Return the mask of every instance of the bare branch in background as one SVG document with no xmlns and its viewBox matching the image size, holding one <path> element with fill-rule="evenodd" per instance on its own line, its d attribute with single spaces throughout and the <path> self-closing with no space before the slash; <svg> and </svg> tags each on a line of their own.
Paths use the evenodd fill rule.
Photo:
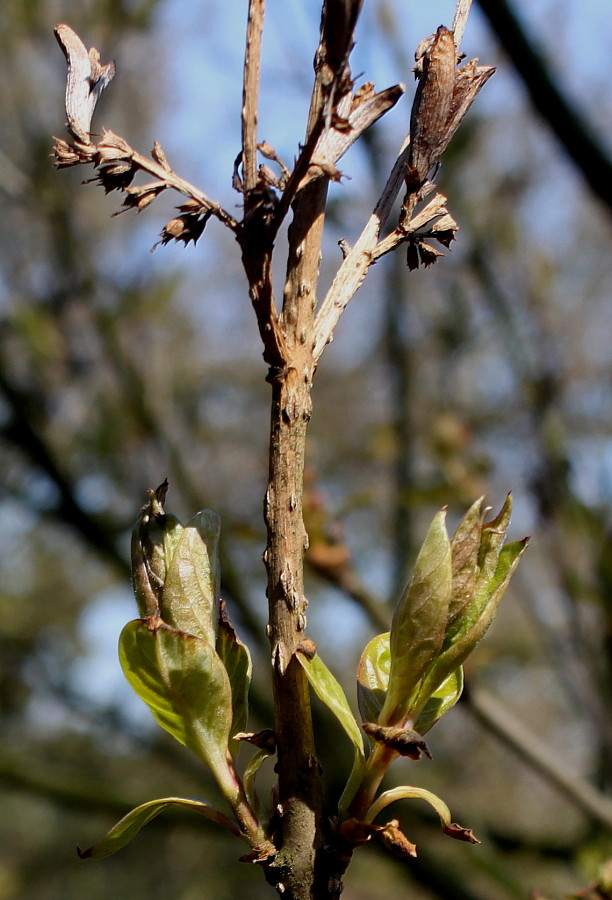
<svg viewBox="0 0 612 900">
<path fill-rule="evenodd" d="M 478 4 L 494 31 L 501 45 L 513 63 L 518 77 L 522 80 L 534 106 L 538 113 L 549 126 L 558 141 L 570 157 L 597 198 L 612 212 L 612 162 L 602 143 L 594 134 L 591 124 L 586 120 L 583 110 L 575 107 L 559 87 L 544 56 L 530 39 L 508 0 L 478 0 Z"/>
</svg>

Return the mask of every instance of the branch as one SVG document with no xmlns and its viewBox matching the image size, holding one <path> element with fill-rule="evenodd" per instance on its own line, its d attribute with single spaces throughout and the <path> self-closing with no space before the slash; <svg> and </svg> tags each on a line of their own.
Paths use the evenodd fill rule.
<svg viewBox="0 0 612 900">
<path fill-rule="evenodd" d="M 367 83 L 355 92 L 345 94 L 337 105 L 336 116 L 342 127 L 338 127 L 334 124 L 326 127 L 322 118 L 315 124 L 287 182 L 275 213 L 273 229 L 278 230 L 296 194 L 310 182 L 324 176 L 337 181 L 342 177 L 336 166 L 337 162 L 366 131 L 398 102 L 406 88 L 404 84 L 398 84 L 376 94 L 371 84 Z"/>
<path fill-rule="evenodd" d="M 124 139 L 105 129 L 97 145 L 91 141 L 91 121 L 98 99 L 115 74 L 114 62 L 101 67 L 99 51 L 92 47 L 88 52 L 78 35 L 66 24 L 56 26 L 55 35 L 67 60 L 66 114 L 73 143 L 56 137 L 54 147 L 55 166 L 59 169 L 81 164 L 93 164 L 98 171 L 95 179 L 104 187 L 106 192 L 117 190 L 124 193 L 123 208 L 134 208 L 138 212 L 147 207 L 166 189 L 173 189 L 188 198 L 188 203 L 178 208 L 182 215 L 168 222 L 161 234 L 161 244 L 171 241 L 197 242 L 211 214 L 235 232 L 237 228 L 237 221 L 215 201 L 173 171 L 160 144 L 155 141 L 150 160 L 133 150 Z M 141 170 L 156 177 L 156 182 L 136 187 L 130 187 L 135 176 Z"/>
<path fill-rule="evenodd" d="M 386 222 L 404 181 L 404 175 L 409 153 L 409 138 L 406 139 L 378 202 L 372 214 L 354 247 L 348 252 L 329 289 L 320 307 L 315 320 L 314 331 L 314 359 L 318 360 L 325 347 L 333 339 L 333 332 L 346 306 L 362 283 L 373 260 L 372 254 L 378 242 L 380 233 Z"/>
<path fill-rule="evenodd" d="M 262 35 L 265 10 L 265 0 L 250 0 L 248 18 L 243 80 L 242 131 L 242 162 L 245 196 L 257 185 L 257 136 L 258 102 Z"/>
<path fill-rule="evenodd" d="M 529 765 L 592 820 L 598 822 L 608 829 L 612 828 L 612 800 L 602 795 L 585 780 L 572 774 L 561 760 L 555 757 L 553 751 L 516 717 L 495 698 L 481 687 L 464 693 L 462 700 L 468 708 L 487 730 L 498 737 L 504 745 L 517 754 L 521 760 Z"/>
<path fill-rule="evenodd" d="M 458 51 L 462 41 L 465 28 L 472 3 L 472 0 L 458 0 L 451 29 L 453 33 L 456 48 Z"/>
<path fill-rule="evenodd" d="M 123 210 L 132 208 L 139 212 L 146 208 L 166 189 L 172 189 L 188 198 L 190 205 L 183 210 L 192 216 L 213 215 L 234 232 L 238 225 L 237 221 L 215 201 L 211 200 L 205 193 L 178 175 L 171 169 L 161 145 L 156 141 L 151 152 L 152 158 L 145 157 L 134 149 L 121 137 L 105 129 L 98 144 L 85 144 L 78 141 L 71 143 L 55 137 L 54 151 L 55 165 L 59 169 L 81 164 L 92 164 L 98 171 L 94 179 L 104 187 L 106 193 L 115 190 L 124 193 Z M 157 181 L 142 186 L 130 187 L 135 176 L 141 170 L 153 176 Z M 171 235 L 175 240 L 180 236 Z"/>
<path fill-rule="evenodd" d="M 442 25 L 433 36 L 422 42 L 417 49 L 415 72 L 419 80 L 410 118 L 410 130 L 375 209 L 353 249 L 349 250 L 317 314 L 315 322 L 315 338 L 314 357 L 318 360 L 326 344 L 332 340 L 334 329 L 344 309 L 363 281 L 369 268 L 377 258 L 408 242 L 408 267 L 413 270 L 421 263 L 428 267 L 443 253 L 424 239 L 431 237 L 447 248 L 454 237 L 457 225 L 444 206 L 445 198 L 438 194 L 423 211 L 415 215 L 415 207 L 435 188 L 428 178 L 468 111 L 476 95 L 494 71 L 493 67 L 480 66 L 475 58 L 457 70 L 457 47 L 452 33 Z M 406 189 L 397 227 L 384 241 L 380 241 L 381 232 L 404 182 Z M 470 7 L 460 0 L 455 18 L 456 26 L 462 31 Z"/>
</svg>

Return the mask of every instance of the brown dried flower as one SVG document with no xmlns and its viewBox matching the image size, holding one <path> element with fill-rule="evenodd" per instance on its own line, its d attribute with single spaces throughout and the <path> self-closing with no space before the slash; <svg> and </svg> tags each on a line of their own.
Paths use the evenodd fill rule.
<svg viewBox="0 0 612 900">
<path fill-rule="evenodd" d="M 153 202 L 168 186 L 165 181 L 158 181 L 126 189 L 122 205 L 124 208 L 114 213 L 113 216 L 119 215 L 129 209 L 134 208 L 138 214 Z M 102 181 L 102 175 L 99 175 L 100 180 Z"/>
<path fill-rule="evenodd" d="M 430 169 L 437 163 L 470 107 L 477 93 L 495 70 L 494 67 L 478 66 L 478 59 L 473 59 L 456 71 L 457 54 L 452 31 L 441 25 L 434 36 L 418 46 L 415 73 L 419 81 L 412 108 L 410 128 L 411 142 L 406 179 L 409 186 L 420 185 L 424 182 Z"/>
<path fill-rule="evenodd" d="M 90 145 L 86 145 L 79 142 L 71 143 L 59 138 L 54 138 L 53 154 L 55 167 L 59 169 L 92 162 L 95 152 L 94 148 Z"/>
<path fill-rule="evenodd" d="M 198 211 L 184 213 L 168 222 L 160 232 L 161 238 L 152 248 L 153 252 L 157 246 L 167 244 L 171 241 L 182 241 L 186 246 L 191 240 L 195 245 L 203 232 L 208 221 L 212 214 L 210 210 L 202 211 L 201 207 L 194 200 L 178 208 L 179 211 L 195 203 L 198 207 Z"/>
<path fill-rule="evenodd" d="M 394 819 L 378 829 L 373 836 L 376 840 L 380 841 L 383 845 L 397 856 L 401 858 L 409 857 L 414 859 L 417 855 L 417 850 L 416 845 L 409 841 L 400 829 L 398 820 Z"/>
</svg>

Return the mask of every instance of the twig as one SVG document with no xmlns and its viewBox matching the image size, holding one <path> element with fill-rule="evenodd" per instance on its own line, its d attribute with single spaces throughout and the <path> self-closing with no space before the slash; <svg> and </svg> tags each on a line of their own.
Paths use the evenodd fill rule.
<svg viewBox="0 0 612 900">
<path fill-rule="evenodd" d="M 612 828 L 612 801 L 599 793 L 584 779 L 574 776 L 560 760 L 554 756 L 550 748 L 535 736 L 533 729 L 528 729 L 495 698 L 479 687 L 464 693 L 463 702 L 487 730 L 494 734 L 508 747 L 591 818 L 608 828 Z"/>
<path fill-rule="evenodd" d="M 322 303 L 315 319 L 314 332 L 314 359 L 318 360 L 326 345 L 332 340 L 335 327 L 346 306 L 363 281 L 373 261 L 373 252 L 378 242 L 380 233 L 389 216 L 394 203 L 404 182 L 405 169 L 409 151 L 409 137 L 405 141 L 379 200 L 372 214 L 355 245 L 348 253 L 338 271 Z"/>
<path fill-rule="evenodd" d="M 325 174 L 338 180 L 341 176 L 335 164 L 364 133 L 373 124 L 396 104 L 406 90 L 405 85 L 400 83 L 376 94 L 368 85 L 354 93 L 348 93 L 341 98 L 336 111 L 337 118 L 346 122 L 346 126 L 342 129 L 326 124 L 322 116 L 316 121 L 300 154 L 283 192 L 276 210 L 273 228 L 276 233 L 297 192 L 312 180 L 319 178 Z"/>
<path fill-rule="evenodd" d="M 211 200 L 205 193 L 175 173 L 167 162 L 164 152 L 159 143 L 155 142 L 151 158 L 144 156 L 134 149 L 121 137 L 105 129 L 97 145 L 79 142 L 71 143 L 55 137 L 54 149 L 55 166 L 60 169 L 83 164 L 93 164 L 97 171 L 96 179 L 102 184 L 106 191 L 119 190 L 125 195 L 123 204 L 125 208 L 134 208 L 139 211 L 149 205 L 163 190 L 172 189 L 188 198 L 190 205 L 190 213 L 213 215 L 231 230 L 236 231 L 238 227 L 237 221 L 215 201 Z M 154 183 L 142 186 L 129 187 L 137 171 L 147 172 L 157 179 Z"/>
<path fill-rule="evenodd" d="M 258 105 L 262 35 L 265 10 L 265 0 L 250 0 L 249 6 L 243 79 L 242 132 L 242 149 L 243 187 L 246 194 L 256 186 L 257 180 L 257 137 Z"/>
<path fill-rule="evenodd" d="M 166 186 L 174 190 L 197 203 L 207 210 L 227 227 L 235 231 L 238 225 L 236 219 L 220 206 L 218 202 L 212 200 L 201 190 L 175 173 L 172 169 L 167 169 L 153 160 L 130 148 L 131 157 L 138 168 L 165 182 Z"/>
<path fill-rule="evenodd" d="M 472 0 L 458 0 L 451 30 L 454 36 L 455 44 L 457 50 L 459 49 L 463 36 L 468 17 L 472 3 Z"/>
</svg>

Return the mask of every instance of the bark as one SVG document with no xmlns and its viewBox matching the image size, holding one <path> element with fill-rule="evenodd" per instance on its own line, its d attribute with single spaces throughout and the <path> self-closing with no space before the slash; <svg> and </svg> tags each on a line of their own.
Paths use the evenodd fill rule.
<svg viewBox="0 0 612 900">
<path fill-rule="evenodd" d="M 312 326 L 327 181 L 320 179 L 303 190 L 294 203 L 294 218 L 289 235 L 290 251 L 280 324 L 288 356 L 282 371 L 271 369 L 272 397 L 270 436 L 269 477 L 264 509 L 268 540 L 264 558 L 268 575 L 269 622 L 268 631 L 272 654 L 275 712 L 278 746 L 279 804 L 277 846 L 281 847 L 267 874 L 280 877 L 284 890 L 283 897 L 310 900 L 315 879 L 316 857 L 322 845 L 321 825 L 322 813 L 320 769 L 315 750 L 307 679 L 294 654 L 304 635 L 307 603 L 304 591 L 303 559 L 307 544 L 302 508 L 305 443 L 311 408 L 310 394 L 314 369 Z"/>
</svg>

